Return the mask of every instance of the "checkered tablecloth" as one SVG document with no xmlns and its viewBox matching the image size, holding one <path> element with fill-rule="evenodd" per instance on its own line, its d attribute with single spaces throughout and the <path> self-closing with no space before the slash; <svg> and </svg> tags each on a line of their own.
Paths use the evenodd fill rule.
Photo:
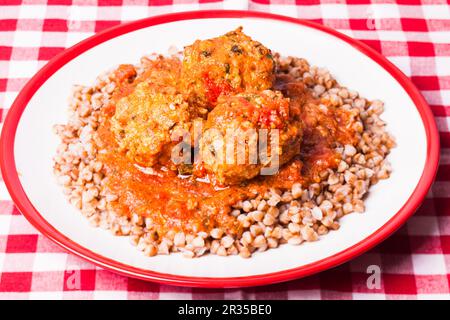
<svg viewBox="0 0 450 320">
<path fill-rule="evenodd" d="M 277 285 L 239 290 L 208 290 L 172 287 L 135 280 L 106 271 L 65 252 L 40 234 L 20 215 L 11 201 L 4 184 L 0 181 L 0 299 L 13 298 L 78 298 L 213 299 L 297 299 L 301 298 L 324 299 L 383 299 L 450 298 L 450 120 L 450 20 L 450 9 L 446 0 L 229 0 L 222 1 L 210 0 L 0 0 L 0 125 L 19 90 L 32 75 L 48 60 L 65 48 L 101 30 L 122 22 L 170 12 L 203 9 L 236 9 L 266 11 L 315 21 L 339 30 L 366 43 L 389 59 L 411 78 L 424 95 L 434 112 L 440 133 L 442 149 L 441 160 L 437 180 L 421 208 L 406 225 L 385 242 L 362 256 L 337 268 L 303 279 Z M 381 270 L 381 284 L 377 286 L 368 279 L 374 270 Z"/>
</svg>

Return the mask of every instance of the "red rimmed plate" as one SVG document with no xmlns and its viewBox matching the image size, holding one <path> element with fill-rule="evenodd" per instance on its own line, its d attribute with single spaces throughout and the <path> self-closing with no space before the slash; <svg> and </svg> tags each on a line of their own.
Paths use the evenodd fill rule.
<svg viewBox="0 0 450 320">
<path fill-rule="evenodd" d="M 363 44 L 324 26 L 291 18 L 262 13 L 242 11 L 199 11 L 173 14 L 149 18 L 121 25 L 102 32 L 68 49 L 53 59 L 31 79 L 19 95 L 10 110 L 4 125 L 1 140 L 1 168 L 6 185 L 20 211 L 42 233 L 69 251 L 105 268 L 128 276 L 175 285 L 207 287 L 237 287 L 269 284 L 306 276 L 340 264 L 368 250 L 391 234 L 412 215 L 424 198 L 436 173 L 439 155 L 439 139 L 433 116 L 426 102 L 408 78 L 382 56 Z M 100 229 L 91 228 L 86 220 L 65 199 L 52 174 L 52 158 L 58 142 L 51 129 L 54 123 L 66 123 L 67 98 L 73 84 L 91 84 L 97 75 L 121 63 L 136 63 L 142 55 L 154 52 L 165 52 L 172 44 L 180 48 L 196 39 L 217 36 L 240 25 L 244 26 L 245 32 L 275 51 L 285 55 L 304 57 L 312 64 L 328 68 L 341 84 L 356 90 L 369 99 L 382 99 L 385 103 L 386 110 L 382 117 L 388 123 L 387 130 L 396 137 L 398 145 L 388 157 L 394 169 L 391 177 L 373 187 L 366 201 L 367 208 L 365 214 L 352 214 L 343 218 L 340 230 L 329 234 L 319 241 L 298 246 L 285 246 L 256 255 L 250 259 L 212 256 L 189 260 L 178 255 L 146 257 L 129 245 L 127 239 L 115 237 Z"/>
</svg>

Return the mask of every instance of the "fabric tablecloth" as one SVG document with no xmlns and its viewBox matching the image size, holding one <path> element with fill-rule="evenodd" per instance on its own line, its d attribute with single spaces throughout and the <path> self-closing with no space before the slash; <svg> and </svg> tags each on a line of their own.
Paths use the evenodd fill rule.
<svg viewBox="0 0 450 320">
<path fill-rule="evenodd" d="M 441 160 L 436 181 L 421 207 L 408 223 L 382 244 L 356 259 L 337 268 L 306 278 L 281 284 L 255 288 L 215 290 L 183 288 L 149 283 L 117 275 L 97 267 L 64 251 L 37 232 L 15 208 L 2 181 L 0 181 L 0 299 L 14 298 L 95 299 L 280 299 L 397 299 L 450 298 L 450 67 L 450 10 L 447 0 L 253 0 L 198 0 L 0 0 L 0 124 L 18 92 L 30 77 L 48 60 L 65 48 L 99 31 L 122 22 L 170 12 L 204 9 L 235 9 L 265 11 L 319 22 L 363 41 L 385 56 L 411 78 L 429 103 L 437 121 L 442 145 Z M 375 286 L 368 277 L 381 270 L 381 282 Z"/>
</svg>

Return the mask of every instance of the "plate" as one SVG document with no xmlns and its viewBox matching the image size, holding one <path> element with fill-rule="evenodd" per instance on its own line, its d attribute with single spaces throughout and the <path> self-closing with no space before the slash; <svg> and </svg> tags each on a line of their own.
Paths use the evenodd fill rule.
<svg viewBox="0 0 450 320">
<path fill-rule="evenodd" d="M 7 187 L 19 210 L 41 233 L 71 252 L 104 268 L 129 276 L 168 284 L 204 287 L 237 287 L 269 284 L 306 276 L 330 268 L 347 261 L 375 246 L 398 228 L 413 214 L 424 198 L 435 176 L 439 155 L 439 139 L 433 116 L 426 102 L 408 78 L 386 59 L 364 44 L 319 24 L 270 14 L 241 11 L 198 11 L 172 14 L 149 18 L 117 26 L 97 34 L 64 51 L 53 59 L 30 80 L 13 103 L 4 124 L 1 140 L 1 169 Z M 392 176 L 372 187 L 366 202 L 366 213 L 352 214 L 341 219 L 341 230 L 330 233 L 319 241 L 298 246 L 285 246 L 243 259 L 238 256 L 224 257 L 210 255 L 197 259 L 186 259 L 178 254 L 148 258 L 132 247 L 124 237 L 115 237 L 105 230 L 92 228 L 87 221 L 65 198 L 52 173 L 52 158 L 59 140 L 52 132 L 53 124 L 67 122 L 67 101 L 73 84 L 91 84 L 98 74 L 121 63 L 136 63 L 143 54 L 167 51 L 170 46 L 182 47 L 196 40 L 217 36 L 242 25 L 245 32 L 271 49 L 282 54 L 306 58 L 311 64 L 328 68 L 340 84 L 356 90 L 367 99 L 382 99 L 385 103 L 385 111 L 381 117 L 388 123 L 387 130 L 396 138 L 398 146 L 388 155 L 393 168 Z"/>
</svg>

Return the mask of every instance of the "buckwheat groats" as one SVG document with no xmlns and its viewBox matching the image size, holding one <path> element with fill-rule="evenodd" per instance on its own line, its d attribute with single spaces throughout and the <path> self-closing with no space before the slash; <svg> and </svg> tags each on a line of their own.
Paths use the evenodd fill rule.
<svg viewBox="0 0 450 320">
<path fill-rule="evenodd" d="M 364 199 L 371 185 L 390 176 L 391 167 L 386 157 L 395 145 L 394 139 L 385 131 L 385 123 L 380 117 L 383 111 L 383 102 L 367 100 L 354 91 L 339 85 L 327 70 L 309 65 L 305 59 L 279 56 L 245 35 L 239 30 L 207 42 L 197 41 L 188 54 L 154 55 L 143 57 L 138 65 L 123 65 L 100 76 L 92 86 L 75 86 L 70 100 L 68 124 L 54 126 L 61 139 L 54 158 L 54 173 L 70 203 L 82 212 L 94 226 L 99 226 L 119 236 L 128 236 L 131 243 L 148 256 L 178 252 L 189 258 L 201 256 L 208 253 L 222 256 L 237 255 L 247 258 L 253 254 L 285 244 L 298 245 L 306 241 L 316 241 L 330 231 L 339 229 L 339 219 L 346 214 L 364 212 Z M 215 156 L 224 147 L 214 139 L 201 138 L 205 131 L 214 127 L 226 128 L 278 130 L 283 135 L 280 139 L 284 144 L 269 151 L 278 152 L 282 161 L 275 175 L 260 175 L 257 170 L 272 165 L 271 161 L 248 164 L 205 164 L 204 158 L 184 154 L 186 150 L 206 150 Z M 190 71 L 188 79 L 184 78 L 186 64 L 198 71 L 197 80 Z M 248 70 L 264 72 L 264 78 L 252 77 Z M 256 130 L 256 135 L 244 140 L 248 145 L 252 137 L 257 140 L 262 133 Z M 200 92 L 201 99 L 194 102 L 193 92 Z M 175 161 L 180 152 L 185 162 Z M 213 95 L 215 103 L 209 104 L 207 98 Z M 219 51 L 215 43 L 226 43 Z M 189 145 L 182 153 L 179 145 Z M 253 79 L 264 84 L 260 87 Z M 215 67 L 208 73 L 210 64 Z M 247 70 L 244 77 L 241 67 Z"/>
</svg>

